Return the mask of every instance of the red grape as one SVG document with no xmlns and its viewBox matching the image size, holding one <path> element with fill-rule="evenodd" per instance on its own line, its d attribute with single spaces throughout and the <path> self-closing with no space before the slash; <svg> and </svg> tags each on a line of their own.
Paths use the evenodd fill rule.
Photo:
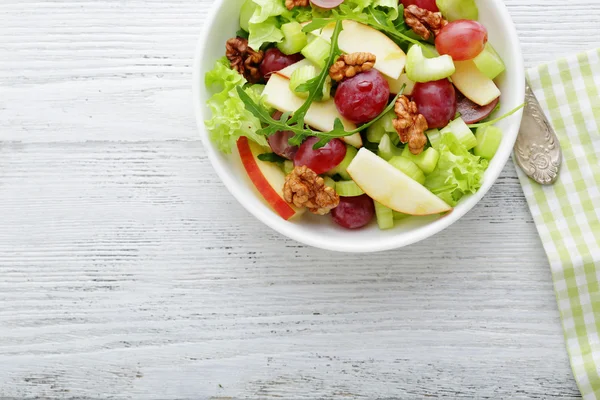
<svg viewBox="0 0 600 400">
<path fill-rule="evenodd" d="M 484 119 L 488 117 L 493 111 L 499 102 L 499 98 L 496 99 L 489 104 L 485 106 L 480 106 L 470 100 L 457 90 L 456 92 L 457 100 L 457 110 L 460 114 L 465 123 L 469 124 L 473 124 L 479 122 Z"/>
<path fill-rule="evenodd" d="M 338 6 L 343 3 L 344 0 L 310 0 L 310 2 L 316 6 L 317 6 L 324 9 L 332 9 Z"/>
<path fill-rule="evenodd" d="M 419 113 L 423 115 L 426 119 L 430 129 L 437 128 L 443 128 L 454 118 L 457 108 L 455 89 L 448 79 L 441 80 L 422 83 L 417 83 L 414 88 L 412 93 L 413 99 L 417 105 Z"/>
<path fill-rule="evenodd" d="M 346 155 L 346 147 L 343 141 L 339 139 L 333 139 L 325 146 L 319 149 L 313 149 L 313 146 L 320 140 L 315 137 L 309 137 L 299 148 L 294 158 L 294 166 L 306 166 L 318 174 L 322 174 L 334 168 L 342 162 Z"/>
<path fill-rule="evenodd" d="M 349 120 L 357 124 L 369 122 L 378 116 L 385 108 L 388 102 L 390 94 L 389 84 L 377 70 L 371 69 L 344 81 L 338 86 L 335 96 L 335 103 L 340 114 Z"/>
<path fill-rule="evenodd" d="M 373 219 L 375 212 L 373 200 L 367 195 L 356 196 L 358 197 L 341 197 L 339 205 L 331 211 L 334 222 L 343 227 L 349 229 L 356 229 L 364 227 Z"/>
<path fill-rule="evenodd" d="M 457 20 L 446 25 L 435 38 L 435 43 L 437 51 L 442 55 L 450 55 L 456 61 L 464 61 L 473 59 L 481 53 L 484 49 L 488 39 L 488 34 L 486 29 L 483 25 L 476 21 L 468 20 Z"/>
<path fill-rule="evenodd" d="M 289 140 L 294 136 L 294 133 L 290 131 L 279 131 L 272 135 L 267 138 L 269 145 L 274 153 L 278 155 L 287 159 L 293 160 L 295 155 L 298 150 L 298 146 L 293 146 L 289 144 Z M 277 111 L 272 115 L 273 119 L 279 120 L 282 114 L 281 112 Z"/>
<path fill-rule="evenodd" d="M 260 71 L 266 81 L 269 79 L 272 73 L 279 71 L 285 68 L 290 65 L 294 64 L 302 60 L 304 57 L 299 53 L 291 55 L 286 55 L 282 53 L 279 49 L 275 48 L 269 48 L 265 53 L 263 60 L 260 65 Z"/>
<path fill-rule="evenodd" d="M 405 6 L 403 7 L 407 7 L 410 5 L 415 5 L 419 7 L 420 8 L 428 10 L 434 12 L 439 12 L 439 9 L 436 4 L 436 0 L 401 0 L 401 3 Z"/>
</svg>

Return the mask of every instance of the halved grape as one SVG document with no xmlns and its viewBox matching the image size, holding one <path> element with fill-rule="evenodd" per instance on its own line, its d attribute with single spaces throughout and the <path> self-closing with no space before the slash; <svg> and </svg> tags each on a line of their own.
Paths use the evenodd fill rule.
<svg viewBox="0 0 600 400">
<path fill-rule="evenodd" d="M 478 56 L 484 49 L 488 39 L 488 34 L 486 29 L 483 25 L 476 21 L 468 20 L 458 20 L 447 24 L 435 38 L 436 50 L 443 55 L 450 55 L 454 61 L 465 61 L 470 60 Z"/>
<path fill-rule="evenodd" d="M 279 71 L 285 68 L 290 65 L 294 64 L 302 60 L 304 57 L 300 54 L 284 55 L 279 49 L 275 48 L 271 48 L 266 51 L 263 60 L 260 66 L 260 71 L 266 81 L 269 79 L 272 73 Z"/>
<path fill-rule="evenodd" d="M 401 0 L 401 3 L 405 6 L 403 7 L 407 7 L 410 5 L 415 5 L 419 7 L 420 8 L 428 10 L 433 12 L 437 12 L 440 10 L 439 9 L 436 3 L 436 0 Z"/>
<path fill-rule="evenodd" d="M 365 123 L 370 121 L 377 117 L 386 108 L 390 94 L 389 84 L 381 74 L 376 69 L 371 69 L 344 81 L 338 87 L 335 96 L 335 103 L 338 110 L 343 117 L 357 124 Z"/>
<path fill-rule="evenodd" d="M 294 136 L 294 133 L 290 131 L 279 131 L 267 138 L 269 145 L 274 153 L 289 160 L 293 160 L 295 155 L 298 150 L 298 146 L 293 146 L 289 144 L 289 140 Z M 278 121 L 283 113 L 277 111 L 271 116 Z"/>
<path fill-rule="evenodd" d="M 332 215 L 334 222 L 343 227 L 349 229 L 358 229 L 367 225 L 373 218 L 375 214 L 375 209 L 373 201 L 367 194 L 354 197 L 340 197 L 340 201 L 339 206 L 332 210 Z"/>
<path fill-rule="evenodd" d="M 457 100 L 457 111 L 463 119 L 467 124 L 473 124 L 481 121 L 488 117 L 494 110 L 499 102 L 500 98 L 496 99 L 489 104 L 485 106 L 480 106 L 470 100 L 457 90 L 456 92 Z"/>
<path fill-rule="evenodd" d="M 327 172 L 339 165 L 344 159 L 346 155 L 346 145 L 339 139 L 333 139 L 325 146 L 316 150 L 312 147 L 320 140 L 315 137 L 309 137 L 299 148 L 294 158 L 294 166 L 306 166 L 319 175 Z"/>
<path fill-rule="evenodd" d="M 426 119 L 430 129 L 445 127 L 449 122 L 455 116 L 457 107 L 455 89 L 448 79 L 442 79 L 442 80 L 423 83 L 417 83 L 413 91 L 413 99 L 418 107 L 419 113 L 423 115 Z"/>
<path fill-rule="evenodd" d="M 328 9 L 332 9 L 338 6 L 344 2 L 344 0 L 310 0 L 311 3 L 321 8 Z"/>
</svg>

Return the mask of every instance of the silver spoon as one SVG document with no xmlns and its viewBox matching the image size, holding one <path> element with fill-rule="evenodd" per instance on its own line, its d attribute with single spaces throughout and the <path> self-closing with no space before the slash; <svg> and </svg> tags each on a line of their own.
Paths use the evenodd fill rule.
<svg viewBox="0 0 600 400">
<path fill-rule="evenodd" d="M 562 163 L 562 153 L 560 143 L 556 134 L 552 126 L 549 122 L 542 109 L 531 88 L 527 84 L 525 98 L 526 104 L 523 118 L 519 133 L 514 150 L 515 160 L 518 165 L 531 179 L 543 185 L 550 185 L 556 182 Z"/>
</svg>

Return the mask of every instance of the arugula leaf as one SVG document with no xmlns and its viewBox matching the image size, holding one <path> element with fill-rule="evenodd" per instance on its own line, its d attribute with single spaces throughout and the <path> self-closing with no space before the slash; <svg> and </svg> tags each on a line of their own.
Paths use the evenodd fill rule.
<svg viewBox="0 0 600 400">
<path fill-rule="evenodd" d="M 488 126 L 493 125 L 510 116 L 511 116 L 520 110 L 525 107 L 526 103 L 523 103 L 514 109 L 510 111 L 502 116 L 492 120 L 486 121 L 481 123 L 471 124 L 467 126 L 470 128 L 475 128 L 484 127 Z"/>
<path fill-rule="evenodd" d="M 270 162 L 279 164 L 285 162 L 286 159 L 274 153 L 264 153 L 259 155 L 258 154 L 258 159 L 265 162 Z"/>
</svg>

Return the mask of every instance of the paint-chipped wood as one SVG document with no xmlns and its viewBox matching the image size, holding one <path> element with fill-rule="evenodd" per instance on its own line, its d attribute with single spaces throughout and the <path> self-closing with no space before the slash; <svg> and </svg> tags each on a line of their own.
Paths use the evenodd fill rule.
<svg viewBox="0 0 600 400">
<path fill-rule="evenodd" d="M 262 226 L 237 203 L 218 180 L 197 137 L 191 102 L 191 65 L 195 44 L 211 0 L 109 0 L 77 1 L 2 0 L 0 10 L 0 398 L 235 399 L 397 398 L 572 399 L 579 397 L 567 360 L 548 266 L 511 162 L 482 203 L 453 227 L 423 243 L 398 251 L 366 256 L 332 254 L 303 247 Z M 599 45 L 596 22 L 600 17 L 600 3 L 594 0 L 506 0 L 519 31 L 528 66 Z"/>
</svg>

